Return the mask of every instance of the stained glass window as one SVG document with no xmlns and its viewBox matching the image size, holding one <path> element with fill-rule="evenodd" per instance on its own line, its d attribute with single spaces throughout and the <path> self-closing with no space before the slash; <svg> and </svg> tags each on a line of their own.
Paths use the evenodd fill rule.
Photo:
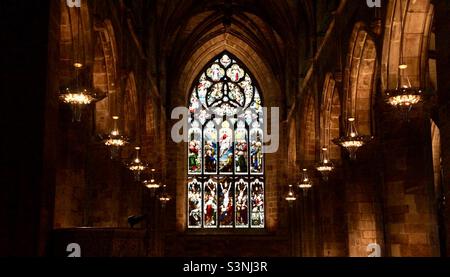
<svg viewBox="0 0 450 277">
<path fill-rule="evenodd" d="M 263 140 L 263 127 L 264 121 L 261 96 L 254 80 L 249 72 L 239 60 L 230 54 L 225 52 L 213 59 L 200 75 L 191 95 L 189 105 L 190 117 L 189 122 L 187 202 L 188 228 L 226 229 L 235 228 L 265 228 L 265 219 L 264 157 L 262 152 Z"/>
</svg>

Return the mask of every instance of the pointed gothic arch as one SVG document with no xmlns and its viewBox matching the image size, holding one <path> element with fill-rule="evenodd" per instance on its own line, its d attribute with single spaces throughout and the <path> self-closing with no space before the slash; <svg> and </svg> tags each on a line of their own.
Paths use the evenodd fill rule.
<svg viewBox="0 0 450 277">
<path fill-rule="evenodd" d="M 255 80 L 242 62 L 228 52 L 223 52 L 209 62 L 193 85 L 189 105 L 190 116 L 188 137 L 187 202 L 187 226 L 191 229 L 202 228 L 206 229 L 247 228 L 265 228 L 265 200 L 264 157 L 262 150 L 264 116 L 262 106 L 262 98 Z"/>
<path fill-rule="evenodd" d="M 344 107 L 343 114 L 345 120 L 349 117 L 356 117 L 358 131 L 362 134 L 368 135 L 372 133 L 372 108 L 374 103 L 376 71 L 377 63 L 377 53 L 375 41 L 368 32 L 364 23 L 359 22 L 355 24 L 350 40 L 347 61 L 347 65 L 345 70 L 344 91 Z"/>
</svg>

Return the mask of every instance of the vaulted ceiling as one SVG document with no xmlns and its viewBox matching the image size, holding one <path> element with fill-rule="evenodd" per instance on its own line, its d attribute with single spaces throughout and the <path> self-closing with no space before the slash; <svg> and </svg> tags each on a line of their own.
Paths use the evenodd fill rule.
<svg viewBox="0 0 450 277">
<path fill-rule="evenodd" d="M 168 1 L 158 0 L 155 5 L 157 24 L 156 30 L 160 52 L 165 56 L 167 69 L 171 71 L 171 75 L 177 76 L 177 72 L 194 54 L 200 47 L 213 42 L 217 43 L 217 38 L 226 34 L 235 38 L 234 42 L 239 41 L 245 47 L 251 48 L 274 74 L 282 86 L 287 81 L 283 79 L 287 71 L 297 74 L 299 67 L 299 60 L 303 58 L 308 51 L 309 43 L 307 39 L 310 32 L 312 19 L 311 12 L 312 0 L 213 0 L 209 1 L 179 0 Z"/>
</svg>

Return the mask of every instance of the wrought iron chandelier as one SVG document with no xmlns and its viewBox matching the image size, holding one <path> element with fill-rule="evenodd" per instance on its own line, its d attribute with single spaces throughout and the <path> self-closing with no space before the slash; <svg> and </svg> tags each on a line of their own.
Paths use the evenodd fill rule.
<svg viewBox="0 0 450 277">
<path fill-rule="evenodd" d="M 167 186 L 163 184 L 161 193 L 159 197 L 159 201 L 161 202 L 161 206 L 164 208 L 171 199 L 171 197 L 169 193 L 167 191 Z"/>
<path fill-rule="evenodd" d="M 413 106 L 423 101 L 423 89 L 418 87 L 412 87 L 409 78 L 407 77 L 408 81 L 408 85 L 401 86 L 399 80 L 399 85 L 394 89 L 389 89 L 385 91 L 387 103 L 392 106 L 410 111 Z M 399 79 L 400 80 L 402 79 L 402 72 L 407 68 L 407 64 L 402 64 L 398 67 L 400 68 Z"/>
<path fill-rule="evenodd" d="M 298 188 L 304 190 L 302 191 L 307 191 L 312 188 L 313 184 L 308 174 L 308 170 L 306 168 L 302 170 L 301 177 L 298 183 Z"/>
<path fill-rule="evenodd" d="M 150 178 L 146 180 L 143 181 L 143 185 L 149 189 L 151 190 L 152 196 L 154 196 L 156 191 L 157 190 L 161 187 L 161 183 L 157 182 L 155 175 L 156 170 L 155 169 L 151 169 L 151 171 Z"/>
<path fill-rule="evenodd" d="M 117 158 L 120 152 L 121 148 L 125 146 L 128 142 L 128 138 L 122 135 L 121 134 L 118 125 L 119 116 L 113 116 L 113 126 L 112 131 L 108 134 L 106 139 L 104 139 L 104 145 L 108 146 L 110 148 L 111 154 L 111 159 L 113 159 Z"/>
<path fill-rule="evenodd" d="M 348 151 L 350 155 L 350 159 L 355 160 L 356 158 L 356 153 L 359 149 L 365 145 L 374 138 L 370 136 L 366 136 L 358 135 L 354 117 L 350 117 L 348 120 L 346 135 L 342 137 L 334 139 L 332 142 L 344 148 Z"/>
<path fill-rule="evenodd" d="M 291 206 L 293 202 L 297 199 L 292 185 L 289 185 L 289 188 L 285 198 L 286 202 L 287 200 L 289 204 L 289 206 Z"/>
<path fill-rule="evenodd" d="M 83 65 L 79 63 L 75 63 L 74 65 L 76 77 L 76 80 L 74 85 L 63 87 L 60 91 L 59 98 L 62 103 L 69 105 L 72 111 L 72 120 L 79 122 L 81 121 L 82 113 L 83 109 L 89 105 L 101 100 L 106 97 L 105 93 L 97 89 L 83 86 L 80 85 L 79 79 L 80 71 Z"/>
<path fill-rule="evenodd" d="M 328 149 L 327 147 L 323 147 L 322 149 L 321 158 L 320 162 L 317 164 L 316 169 L 322 176 L 322 177 L 326 182 L 328 179 L 328 177 L 330 173 L 334 170 L 334 166 L 333 162 L 329 159 L 328 154 Z"/>
<path fill-rule="evenodd" d="M 127 168 L 132 172 L 134 176 L 136 181 L 140 181 L 140 177 L 142 172 L 146 170 L 148 168 L 148 164 L 144 161 L 142 161 L 140 157 L 140 153 L 141 147 L 135 147 L 135 157 L 128 163 L 127 164 Z"/>
</svg>

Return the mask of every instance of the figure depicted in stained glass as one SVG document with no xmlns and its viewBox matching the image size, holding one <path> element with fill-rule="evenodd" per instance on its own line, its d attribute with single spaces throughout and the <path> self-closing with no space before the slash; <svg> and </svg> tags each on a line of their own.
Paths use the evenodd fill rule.
<svg viewBox="0 0 450 277">
<path fill-rule="evenodd" d="M 202 198 L 201 190 L 201 185 L 196 180 L 192 180 L 194 181 L 188 184 L 188 198 L 189 220 L 189 227 L 201 227 L 201 196 Z"/>
<path fill-rule="evenodd" d="M 220 81 L 220 80 L 224 75 L 224 69 L 217 64 L 213 64 L 207 71 L 207 76 L 213 80 L 214 81 Z"/>
<path fill-rule="evenodd" d="M 264 226 L 264 189 L 262 183 L 260 183 L 257 179 L 256 181 L 252 183 L 252 193 L 251 197 L 252 203 L 252 209 L 251 213 L 252 213 L 251 219 L 252 221 L 251 223 L 252 227 L 256 228 L 260 228 Z"/>
<path fill-rule="evenodd" d="M 201 133 L 197 122 L 192 123 L 192 127 L 189 132 L 190 139 L 189 144 L 188 155 L 188 159 L 189 173 L 193 174 L 200 173 L 201 173 Z"/>
<path fill-rule="evenodd" d="M 199 76 L 198 81 L 194 84 L 192 93 L 189 103 L 190 119 L 188 153 L 188 173 L 191 179 L 209 180 L 203 184 L 191 185 L 188 189 L 189 228 L 264 228 L 264 183 L 263 128 L 264 116 L 262 106 L 262 99 L 255 82 L 243 64 L 229 53 L 223 53 L 214 59 Z"/>
<path fill-rule="evenodd" d="M 220 153 L 219 157 L 220 161 L 220 172 L 229 173 L 233 172 L 233 145 L 232 138 L 233 140 L 232 130 L 230 129 L 230 125 L 228 122 L 224 122 L 220 131 L 220 138 L 219 143 L 220 149 Z"/>
<path fill-rule="evenodd" d="M 242 179 L 236 186 L 236 191 L 237 196 L 236 201 L 236 227 L 248 227 L 248 185 Z"/>
<path fill-rule="evenodd" d="M 218 185 L 210 180 L 209 182 L 205 184 L 204 197 L 204 226 L 207 227 L 216 227 L 217 225 L 217 203 L 216 186 Z"/>
<path fill-rule="evenodd" d="M 250 151 L 251 163 L 251 172 L 254 173 L 262 173 L 263 158 L 262 151 L 262 131 L 258 128 L 253 128 L 251 132 L 251 147 Z M 258 126 L 257 124 L 254 125 Z"/>
<path fill-rule="evenodd" d="M 216 173 L 217 171 L 217 157 L 216 159 L 217 151 L 217 132 L 212 122 L 209 122 L 206 127 L 204 133 L 204 143 L 205 141 L 204 150 L 205 155 L 204 159 L 205 167 L 205 172 L 208 173 Z"/>
<path fill-rule="evenodd" d="M 226 181 L 222 183 L 220 183 L 219 200 L 220 205 L 219 218 L 220 226 L 223 227 L 232 227 L 233 225 L 233 196 L 232 185 Z"/>
<path fill-rule="evenodd" d="M 239 65 L 235 64 L 233 64 L 230 69 L 227 70 L 227 75 L 232 81 L 237 82 L 243 77 L 244 77 L 245 72 L 244 71 Z"/>
<path fill-rule="evenodd" d="M 248 145 L 247 140 L 248 140 L 246 127 L 245 122 L 241 121 L 240 120 L 237 124 L 237 128 L 235 132 L 235 169 L 236 173 L 247 173 L 248 171 Z"/>
</svg>

